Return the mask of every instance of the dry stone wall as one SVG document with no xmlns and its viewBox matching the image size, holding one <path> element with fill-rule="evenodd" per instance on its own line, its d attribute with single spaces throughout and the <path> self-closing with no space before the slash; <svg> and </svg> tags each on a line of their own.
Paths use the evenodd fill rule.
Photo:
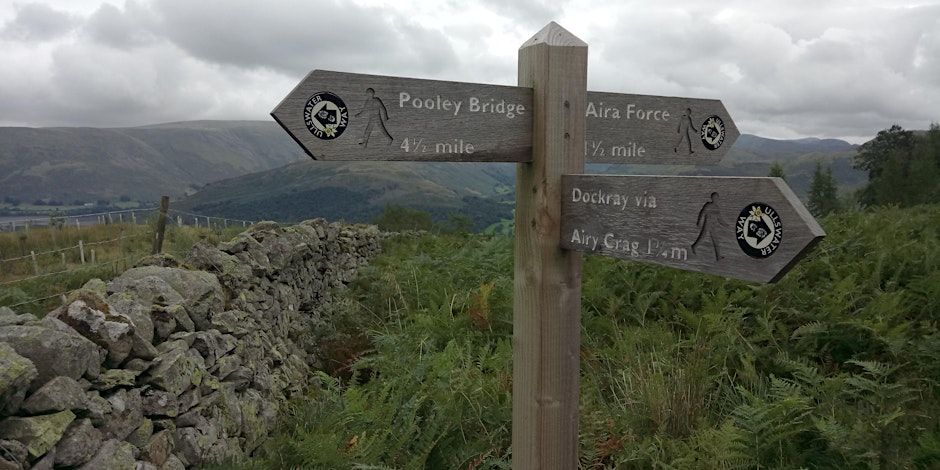
<svg viewBox="0 0 940 470">
<path fill-rule="evenodd" d="M 70 295 L 65 304 L 41 319 L 0 307 L 0 470 L 67 468 L 98 469 L 182 469 L 209 463 L 240 459 L 257 449 L 274 426 L 279 408 L 289 397 L 305 390 L 318 362 L 317 345 L 306 339 L 323 310 L 329 308 L 331 290 L 349 282 L 357 269 L 378 252 L 382 235 L 375 227 L 342 225 L 314 219 L 289 228 L 262 222 L 219 247 L 198 243 L 181 263 L 169 257 L 153 257 L 107 283 L 95 279 Z"/>
</svg>

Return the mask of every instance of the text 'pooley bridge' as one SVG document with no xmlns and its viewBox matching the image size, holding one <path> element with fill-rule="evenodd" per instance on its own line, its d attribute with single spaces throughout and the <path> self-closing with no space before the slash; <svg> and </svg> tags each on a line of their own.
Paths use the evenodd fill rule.
<svg viewBox="0 0 940 470">
<path fill-rule="evenodd" d="M 774 282 L 826 234 L 780 178 L 635 176 L 583 175 L 585 163 L 677 164 L 718 164 L 740 134 L 720 100 L 590 92 L 586 90 L 587 45 L 553 21 L 521 46 L 518 54 L 518 83 L 516 87 L 392 77 L 314 70 L 295 87 L 271 114 L 311 157 L 318 160 L 375 160 L 517 162 L 514 269 L 512 458 L 515 469 L 577 469 L 581 275 L 581 251 L 757 282 Z"/>
</svg>

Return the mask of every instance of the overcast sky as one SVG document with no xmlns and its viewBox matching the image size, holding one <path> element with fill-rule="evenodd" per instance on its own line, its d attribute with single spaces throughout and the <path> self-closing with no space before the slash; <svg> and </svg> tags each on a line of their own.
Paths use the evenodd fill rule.
<svg viewBox="0 0 940 470">
<path fill-rule="evenodd" d="M 777 138 L 836 137 L 860 143 L 895 122 L 907 128 L 923 128 L 940 119 L 940 1 L 794 0 L 779 1 L 729 0 L 714 2 L 675 0 L 670 2 L 577 0 L 380 1 L 366 0 L 52 0 L 35 2 L 0 0 L 0 125 L 55 126 L 126 126 L 195 119 L 269 119 L 268 113 L 310 69 L 319 69 L 512 85 L 516 82 L 517 47 L 552 19 L 589 44 L 588 84 L 590 90 L 722 99 L 742 132 Z"/>
</svg>

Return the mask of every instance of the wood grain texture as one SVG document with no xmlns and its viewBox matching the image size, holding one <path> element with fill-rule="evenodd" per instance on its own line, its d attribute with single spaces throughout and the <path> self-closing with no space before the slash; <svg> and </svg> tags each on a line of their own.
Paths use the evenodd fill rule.
<svg viewBox="0 0 940 470">
<path fill-rule="evenodd" d="M 333 160 L 478 161 L 527 161 L 531 158 L 532 132 L 532 92 L 530 88 L 418 79 L 313 70 L 270 114 L 305 150 L 313 159 Z M 348 122 L 336 138 L 320 139 L 309 129 L 304 111 L 310 99 L 323 92 L 328 92 L 340 98 L 345 107 Z"/>
<path fill-rule="evenodd" d="M 655 164 L 716 165 L 730 149 L 740 134 L 725 107 L 719 100 L 596 92 L 588 92 L 587 119 L 587 133 L 585 145 L 585 152 L 588 163 Z M 713 116 L 717 116 L 724 125 L 724 137 L 716 148 L 710 149 L 703 140 L 701 133 L 702 127 Z M 712 146 L 718 141 L 712 140 Z"/>
<path fill-rule="evenodd" d="M 516 190 L 513 338 L 513 407 L 512 456 L 514 469 L 573 469 L 578 467 L 578 425 L 581 253 L 562 250 L 558 244 L 561 216 L 561 175 L 583 172 L 584 111 L 586 91 L 587 46 L 555 23 L 551 23 L 519 49 L 519 86 L 533 88 L 533 162 L 518 164 Z"/>
<path fill-rule="evenodd" d="M 775 178 L 566 175 L 563 184 L 561 244 L 563 248 L 756 282 L 776 282 L 813 246 L 825 236 L 824 232 L 783 180 Z M 765 236 L 740 239 L 749 229 L 764 230 Z M 753 207 L 768 207 L 774 211 L 761 210 L 763 214 L 749 219 Z M 779 236 L 779 242 L 773 243 L 773 236 Z M 759 240 L 770 245 L 761 247 Z M 765 255 L 760 252 L 772 248 Z"/>
</svg>

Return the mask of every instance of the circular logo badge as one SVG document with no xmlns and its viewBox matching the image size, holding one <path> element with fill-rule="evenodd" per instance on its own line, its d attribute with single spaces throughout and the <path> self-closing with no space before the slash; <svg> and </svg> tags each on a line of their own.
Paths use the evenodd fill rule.
<svg viewBox="0 0 940 470">
<path fill-rule="evenodd" d="M 335 94 L 328 92 L 318 92 L 307 101 L 304 107 L 304 122 L 309 131 L 315 136 L 324 140 L 331 140 L 340 136 L 346 128 L 348 123 L 348 112 L 345 103 Z"/>
<path fill-rule="evenodd" d="M 750 204 L 741 211 L 736 224 L 736 237 L 739 245 L 746 255 L 755 258 L 766 258 L 772 255 L 780 245 L 783 233 L 782 223 L 777 212 L 767 204 L 757 202 Z"/>
<path fill-rule="evenodd" d="M 707 118 L 702 124 L 700 132 L 701 139 L 705 147 L 710 150 L 715 150 L 721 146 L 724 140 L 726 131 L 725 126 L 722 120 L 719 116 L 714 115 Z"/>
</svg>

